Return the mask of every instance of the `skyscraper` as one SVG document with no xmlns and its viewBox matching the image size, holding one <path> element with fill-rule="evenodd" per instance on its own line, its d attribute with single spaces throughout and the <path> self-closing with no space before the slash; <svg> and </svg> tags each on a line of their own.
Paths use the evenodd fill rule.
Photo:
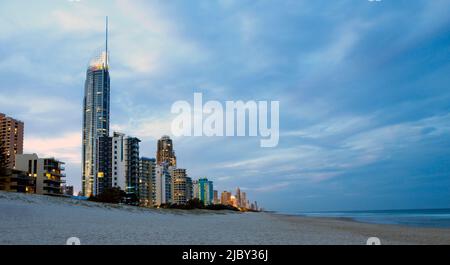
<svg viewBox="0 0 450 265">
<path fill-rule="evenodd" d="M 2 141 L 6 150 L 7 163 L 9 166 L 9 168 L 13 168 L 15 164 L 15 154 L 23 154 L 23 147 L 24 127 L 24 123 L 22 122 L 6 116 L 5 114 L 0 113 L 0 141 Z"/>
<path fill-rule="evenodd" d="M 157 164 L 160 165 L 165 162 L 169 164 L 167 165 L 170 166 L 176 167 L 176 158 L 175 153 L 173 147 L 173 143 L 169 136 L 163 136 L 162 138 L 158 140 L 157 151 Z"/>
<path fill-rule="evenodd" d="M 101 52 L 96 58 L 92 59 L 87 70 L 86 75 L 83 111 L 83 133 L 82 156 L 82 192 L 84 196 L 97 195 L 101 189 L 101 181 L 98 179 L 102 177 L 98 167 L 98 161 L 102 160 L 99 156 L 98 142 L 101 137 L 109 136 L 110 110 L 110 80 L 108 58 L 108 18 L 106 18 L 106 40 L 105 51 Z"/>
</svg>

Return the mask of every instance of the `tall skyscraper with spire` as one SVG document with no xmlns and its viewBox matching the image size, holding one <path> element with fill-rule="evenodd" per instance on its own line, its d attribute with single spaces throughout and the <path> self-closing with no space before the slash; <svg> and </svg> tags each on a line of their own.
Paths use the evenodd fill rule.
<svg viewBox="0 0 450 265">
<path fill-rule="evenodd" d="M 82 160 L 82 192 L 84 196 L 96 196 L 102 189 L 105 174 L 99 170 L 99 162 L 103 159 L 99 150 L 99 140 L 109 136 L 110 118 L 110 80 L 108 58 L 108 17 L 106 17 L 106 33 L 105 50 L 103 51 L 90 61 L 86 75 L 84 99 L 83 112 L 83 127 Z"/>
</svg>

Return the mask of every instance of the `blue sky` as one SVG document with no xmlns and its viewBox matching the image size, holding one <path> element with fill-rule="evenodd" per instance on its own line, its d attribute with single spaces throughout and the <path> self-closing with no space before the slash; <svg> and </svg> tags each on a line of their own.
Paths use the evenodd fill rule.
<svg viewBox="0 0 450 265">
<path fill-rule="evenodd" d="M 238 185 L 268 210 L 296 211 L 450 207 L 450 2 L 442 0 L 424 1 L 388 0 L 372 2 L 362 0 L 344 1 L 126 1 L 122 0 L 38 1 L 5 0 L 0 2 L 0 111 L 26 122 L 25 150 L 66 160 L 67 182 L 80 189 L 82 101 L 85 71 L 90 58 L 104 45 L 104 16 L 110 16 L 111 109 L 112 129 L 142 138 L 141 154 L 154 158 L 157 138 L 164 134 L 170 134 L 171 106 L 177 100 L 193 101 L 193 92 L 204 92 L 204 100 L 280 100 L 280 142 L 277 148 L 259 148 L 259 138 L 239 137 L 188 137 L 174 138 L 179 167 L 187 168 L 190 177 L 208 176 L 219 190 L 234 190 Z"/>
</svg>

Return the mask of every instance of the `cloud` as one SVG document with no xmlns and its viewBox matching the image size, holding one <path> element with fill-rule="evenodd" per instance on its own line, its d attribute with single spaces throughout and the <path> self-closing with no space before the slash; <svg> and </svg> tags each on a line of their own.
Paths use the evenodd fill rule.
<svg viewBox="0 0 450 265">
<path fill-rule="evenodd" d="M 24 153 L 36 153 L 40 156 L 45 157 L 54 157 L 63 161 L 63 162 L 70 163 L 81 164 L 81 133 L 77 131 L 75 132 L 67 133 L 59 137 L 51 136 L 47 137 L 27 136 L 24 143 Z"/>
<path fill-rule="evenodd" d="M 62 29 L 62 30 L 72 32 L 102 32 L 104 29 L 104 17 L 102 21 L 101 19 L 102 17 L 94 13 L 88 9 L 84 9 L 80 11 L 79 9 L 75 9 L 70 12 L 62 10 L 56 10 L 52 12 L 52 15 L 54 20 L 54 24 Z"/>
<path fill-rule="evenodd" d="M 51 120 L 59 116 L 63 121 L 65 116 L 61 113 L 78 111 L 80 108 L 77 104 L 72 101 L 70 101 L 63 97 L 21 92 L 13 91 L 9 94 L 0 94 L 0 104 L 3 108 L 12 109 L 17 109 L 21 112 L 23 116 L 31 117 L 35 119 Z"/>
</svg>

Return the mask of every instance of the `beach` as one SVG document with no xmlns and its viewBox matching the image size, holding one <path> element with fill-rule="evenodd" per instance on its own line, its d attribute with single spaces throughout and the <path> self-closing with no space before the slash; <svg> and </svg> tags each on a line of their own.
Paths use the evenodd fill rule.
<svg viewBox="0 0 450 265">
<path fill-rule="evenodd" d="M 421 228 L 390 225 L 366 224 L 343 219 L 320 218 L 293 216 L 270 213 L 245 213 L 226 211 L 155 209 L 150 209 L 121 205 L 111 205 L 71 199 L 13 193 L 0 192 L 0 245 L 64 245 L 69 237 L 78 237 L 83 245 L 89 245 L 218 245 L 222 244 L 231 245 L 327 245 L 332 244 L 345 245 L 351 244 L 364 245 L 369 237 L 378 237 L 382 244 L 450 244 L 450 229 L 440 228 Z"/>
</svg>

